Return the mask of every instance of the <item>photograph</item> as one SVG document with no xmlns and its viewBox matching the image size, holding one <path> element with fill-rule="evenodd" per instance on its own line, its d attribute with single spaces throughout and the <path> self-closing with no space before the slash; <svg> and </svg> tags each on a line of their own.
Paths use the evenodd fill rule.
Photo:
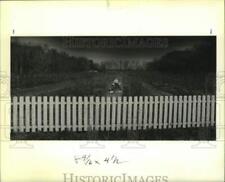
<svg viewBox="0 0 225 182">
<path fill-rule="evenodd" d="M 216 140 L 216 36 L 11 36 L 10 56 L 11 62 L 11 131 L 10 136 L 11 140 Z"/>
</svg>

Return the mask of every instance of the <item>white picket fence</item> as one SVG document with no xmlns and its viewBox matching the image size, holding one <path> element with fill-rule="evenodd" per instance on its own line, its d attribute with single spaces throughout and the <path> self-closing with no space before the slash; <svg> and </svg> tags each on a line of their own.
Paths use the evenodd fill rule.
<svg viewBox="0 0 225 182">
<path fill-rule="evenodd" d="M 13 132 L 35 132 L 40 131 L 47 132 L 62 131 L 66 130 L 71 131 L 78 131 L 101 130 L 112 131 L 124 129 L 133 130 L 147 129 L 151 128 L 155 129 L 178 128 L 215 126 L 215 113 L 216 107 L 214 95 L 201 95 L 197 96 L 167 96 L 123 97 L 74 97 L 42 96 L 26 96 L 12 97 L 12 118 L 11 126 Z"/>
</svg>

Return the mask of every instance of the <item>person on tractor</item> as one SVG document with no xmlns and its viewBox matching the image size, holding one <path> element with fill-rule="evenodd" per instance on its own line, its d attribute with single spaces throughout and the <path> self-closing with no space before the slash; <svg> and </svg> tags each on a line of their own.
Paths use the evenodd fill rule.
<svg viewBox="0 0 225 182">
<path fill-rule="evenodd" d="M 117 78 L 115 79 L 114 80 L 112 84 L 112 90 L 116 91 L 121 90 L 121 86 L 118 79 Z"/>
</svg>

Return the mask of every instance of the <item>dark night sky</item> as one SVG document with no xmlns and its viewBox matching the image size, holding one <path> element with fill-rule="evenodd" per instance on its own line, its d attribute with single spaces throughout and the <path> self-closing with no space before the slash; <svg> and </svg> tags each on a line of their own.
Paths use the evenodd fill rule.
<svg viewBox="0 0 225 182">
<path fill-rule="evenodd" d="M 65 52 L 73 56 L 82 57 L 86 57 L 96 62 L 108 61 L 121 60 L 133 60 L 143 62 L 151 61 L 156 58 L 160 57 L 166 53 L 175 50 L 181 50 L 188 49 L 200 44 L 210 44 L 214 43 L 214 38 L 211 36 L 165 36 L 161 37 L 147 37 L 150 38 L 156 38 L 160 39 L 167 40 L 167 46 L 163 47 L 154 47 L 154 46 L 146 48 L 147 47 L 137 48 L 128 48 L 126 43 L 123 48 L 114 47 L 112 48 L 106 47 L 95 48 L 93 45 L 91 48 L 78 48 L 74 46 L 70 47 L 67 46 L 68 37 L 13 37 L 11 41 L 16 41 L 22 44 L 28 44 L 32 46 L 35 45 L 39 45 L 43 47 L 53 48 L 61 52 Z M 106 39 L 109 37 L 72 37 L 73 40 L 84 40 L 91 41 L 96 38 L 100 40 L 104 38 Z M 123 37 L 124 40 L 129 39 L 133 40 L 134 37 Z"/>
</svg>

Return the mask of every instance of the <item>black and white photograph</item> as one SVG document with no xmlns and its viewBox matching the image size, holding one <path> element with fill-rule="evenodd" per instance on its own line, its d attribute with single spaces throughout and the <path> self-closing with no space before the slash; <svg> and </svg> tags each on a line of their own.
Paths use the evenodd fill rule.
<svg viewBox="0 0 225 182">
<path fill-rule="evenodd" d="M 12 36 L 10 49 L 11 55 L 11 140 L 216 140 L 216 36 L 73 36 L 31 36 Z"/>
</svg>

